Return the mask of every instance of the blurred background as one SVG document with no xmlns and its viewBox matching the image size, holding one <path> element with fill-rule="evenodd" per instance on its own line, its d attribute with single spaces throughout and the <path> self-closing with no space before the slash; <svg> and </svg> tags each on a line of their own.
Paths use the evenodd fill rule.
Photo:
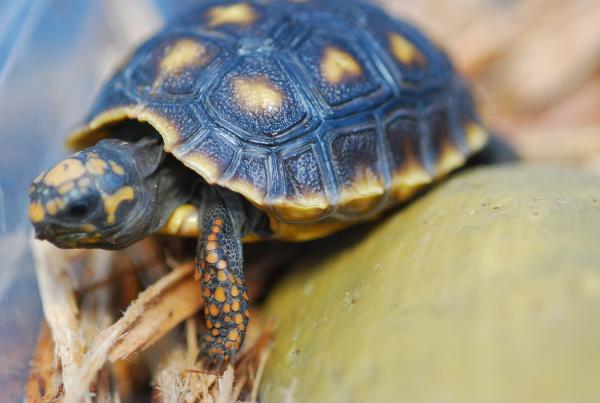
<svg viewBox="0 0 600 403">
<path fill-rule="evenodd" d="M 136 45 L 161 26 L 164 20 L 197 0 L 17 0 L 0 2 L 0 262 L 0 388 L 3 392 L 0 400 L 13 401 L 21 395 L 42 314 L 29 249 L 29 227 L 26 215 L 28 185 L 33 176 L 66 153 L 63 147 L 64 136 L 83 117 L 101 83 L 109 76 L 113 67 Z M 525 159 L 577 166 L 581 169 L 600 173 L 600 14 L 600 3 L 596 0 L 378 0 L 391 14 L 413 20 L 449 51 L 457 66 L 472 84 L 487 124 L 514 145 Z"/>
</svg>

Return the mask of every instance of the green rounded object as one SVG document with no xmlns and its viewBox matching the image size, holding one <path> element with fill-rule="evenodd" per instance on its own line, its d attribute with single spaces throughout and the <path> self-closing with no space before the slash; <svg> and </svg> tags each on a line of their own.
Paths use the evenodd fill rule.
<svg viewBox="0 0 600 403">
<path fill-rule="evenodd" d="M 291 396 L 294 402 L 549 402 L 594 402 L 600 395 L 600 348 L 600 247 L 600 178 L 562 169 L 519 165 L 481 169 L 459 175 L 390 218 L 351 246 L 311 264 L 276 289 L 265 308 L 266 318 L 276 317 L 275 337 L 262 385 L 262 402 L 280 402 Z"/>
</svg>

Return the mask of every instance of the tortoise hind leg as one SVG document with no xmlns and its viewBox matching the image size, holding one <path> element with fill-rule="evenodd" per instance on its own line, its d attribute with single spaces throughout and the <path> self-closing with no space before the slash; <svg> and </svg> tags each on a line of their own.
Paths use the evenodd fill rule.
<svg viewBox="0 0 600 403">
<path fill-rule="evenodd" d="M 243 341 L 248 323 L 249 315 L 249 307 L 243 263 L 241 236 L 242 220 L 224 202 L 217 200 L 208 204 L 201 218 L 202 228 L 196 255 L 196 266 L 202 276 L 202 291 L 205 304 L 205 313 L 206 323 L 209 333 L 203 337 L 203 350 L 210 364 L 215 364 L 219 369 L 224 362 L 235 362 L 236 356 Z"/>
<path fill-rule="evenodd" d="M 520 161 L 520 158 L 513 146 L 510 144 L 500 136 L 496 135 L 491 135 L 487 145 L 479 152 L 472 157 L 469 161 L 469 166 L 498 164 Z"/>
</svg>

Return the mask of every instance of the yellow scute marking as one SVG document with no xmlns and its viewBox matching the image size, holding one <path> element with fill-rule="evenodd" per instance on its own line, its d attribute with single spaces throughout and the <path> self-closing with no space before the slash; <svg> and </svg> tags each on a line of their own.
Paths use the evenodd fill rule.
<svg viewBox="0 0 600 403">
<path fill-rule="evenodd" d="M 60 186 L 58 190 L 60 194 L 65 194 L 72 190 L 74 187 L 74 182 L 69 182 L 65 184 L 61 186 Z"/>
<path fill-rule="evenodd" d="M 273 209 L 281 217 L 286 220 L 310 220 L 318 218 L 327 212 L 330 208 L 330 204 L 324 196 L 319 194 L 303 194 L 300 200 L 290 200 L 286 198 L 282 198 L 273 202 Z"/>
<path fill-rule="evenodd" d="M 424 65 L 426 62 L 425 56 L 409 41 L 400 35 L 396 33 L 392 33 L 389 37 L 390 44 L 392 53 L 398 62 L 407 65 L 413 64 Z"/>
<path fill-rule="evenodd" d="M 366 213 L 374 207 L 381 199 L 385 192 L 385 187 L 383 181 L 373 172 L 369 169 L 366 169 L 358 174 L 350 187 L 342 189 L 340 193 L 339 203 L 344 209 L 359 213 Z"/>
<path fill-rule="evenodd" d="M 476 123 L 472 122 L 466 125 L 466 140 L 471 150 L 476 151 L 480 150 L 487 142 L 488 138 L 488 134 L 486 130 L 480 125 Z"/>
<path fill-rule="evenodd" d="M 38 223 L 42 221 L 44 219 L 45 215 L 45 210 L 43 206 L 41 204 L 37 203 L 31 203 L 29 206 L 28 211 L 28 215 L 30 220 L 34 223 Z"/>
<path fill-rule="evenodd" d="M 240 3 L 227 6 L 217 6 L 208 11 L 209 25 L 211 27 L 215 27 L 228 24 L 231 24 L 243 26 L 253 23 L 257 18 L 255 10 L 247 3 Z"/>
<path fill-rule="evenodd" d="M 200 43 L 194 40 L 188 39 L 184 39 L 177 42 L 167 53 L 160 63 L 160 68 L 163 73 L 171 73 L 179 71 L 191 65 L 203 65 L 208 62 L 207 51 L 205 47 Z"/>
<path fill-rule="evenodd" d="M 258 113 L 266 115 L 272 115 L 278 112 L 283 107 L 284 96 L 279 90 L 269 79 L 262 77 L 245 78 L 239 77 L 233 80 L 233 90 L 236 101 L 243 109 L 251 113 Z"/>
<path fill-rule="evenodd" d="M 348 79 L 358 77 L 362 75 L 363 69 L 359 63 L 350 53 L 334 47 L 330 47 L 326 49 L 321 65 L 321 76 L 329 83 L 334 84 L 338 84 Z"/>
<path fill-rule="evenodd" d="M 63 161 L 51 169 L 44 178 L 44 183 L 49 186 L 57 187 L 63 184 L 77 179 L 81 177 L 85 174 L 86 170 L 82 162 L 76 159 L 70 158 Z"/>
<path fill-rule="evenodd" d="M 50 201 L 46 203 L 46 210 L 48 213 L 49 214 L 54 216 L 55 215 L 58 213 L 58 206 L 56 200 L 50 200 Z"/>
<path fill-rule="evenodd" d="M 133 187 L 127 186 L 120 189 L 112 195 L 104 195 L 103 199 L 104 203 L 104 208 L 107 215 L 107 221 L 110 225 L 115 222 L 115 214 L 120 204 L 125 201 L 129 201 L 134 199 L 134 192 Z"/>
</svg>

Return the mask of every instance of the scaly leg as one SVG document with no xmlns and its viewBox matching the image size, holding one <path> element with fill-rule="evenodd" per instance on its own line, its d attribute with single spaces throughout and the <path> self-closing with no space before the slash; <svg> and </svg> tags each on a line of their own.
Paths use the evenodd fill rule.
<svg viewBox="0 0 600 403">
<path fill-rule="evenodd" d="M 209 203 L 202 216 L 202 230 L 196 255 L 196 265 L 202 277 L 202 291 L 205 304 L 205 313 L 206 323 L 209 333 L 203 337 L 203 348 L 210 364 L 216 364 L 218 368 L 226 361 L 234 363 L 240 347 L 244 339 L 249 319 L 249 306 L 245 275 L 243 269 L 243 260 L 241 236 L 242 219 L 221 200 L 217 200 Z"/>
</svg>

